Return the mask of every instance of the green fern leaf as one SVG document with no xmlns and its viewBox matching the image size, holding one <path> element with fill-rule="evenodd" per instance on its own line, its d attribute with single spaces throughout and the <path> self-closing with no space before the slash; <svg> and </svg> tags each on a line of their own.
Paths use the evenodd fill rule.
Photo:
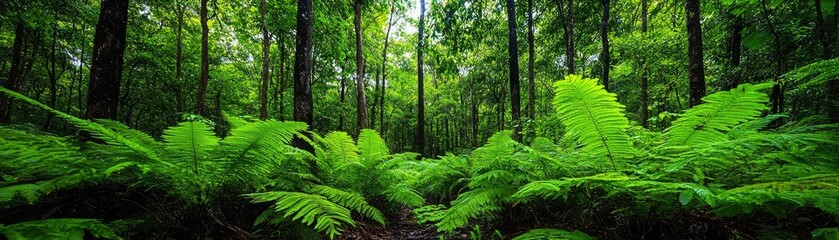
<svg viewBox="0 0 839 240">
<path fill-rule="evenodd" d="M 674 147 L 691 146 L 727 140 L 728 138 L 725 132 L 729 131 L 736 125 L 756 118 L 767 108 L 765 104 L 769 100 L 766 94 L 759 91 L 772 87 L 772 83 L 764 83 L 759 85 L 743 84 L 730 91 L 723 91 L 712 94 L 703 98 L 705 103 L 696 106 L 688 110 L 667 129 L 664 135 L 666 139 L 665 146 Z"/>
<path fill-rule="evenodd" d="M 246 194 L 244 196 L 252 198 L 252 202 L 256 203 L 265 202 L 275 202 L 274 206 L 275 212 L 282 215 L 285 219 L 290 217 L 293 221 L 299 221 L 307 225 L 312 226 L 318 231 L 327 234 L 332 239 L 343 231 L 342 225 L 348 225 L 355 226 L 350 210 L 335 203 L 323 196 L 297 192 L 270 192 Z"/>
<path fill-rule="evenodd" d="M 368 204 L 365 198 L 359 194 L 347 192 L 342 190 L 322 185 L 310 186 L 307 192 L 324 196 L 331 201 L 347 208 L 355 211 L 383 225 L 385 224 L 385 216 L 377 209 Z"/>
<path fill-rule="evenodd" d="M 87 232 L 97 239 L 122 239 L 115 234 L 111 229 L 97 220 L 93 219 L 80 219 L 64 218 L 62 219 L 50 219 L 24 222 L 6 226 L 0 225 L 0 232 L 10 240 L 45 239 L 56 239 L 79 240 L 84 240 Z"/>
<path fill-rule="evenodd" d="M 377 162 L 390 154 L 385 142 L 375 130 L 367 129 L 363 129 L 359 134 L 357 144 L 359 149 L 360 155 L 364 162 L 371 162 L 371 164 L 365 164 L 368 165 L 373 165 L 377 164 Z"/>
<path fill-rule="evenodd" d="M 577 75 L 568 75 L 565 79 L 554 83 L 555 94 L 553 105 L 562 123 L 566 128 L 566 136 L 576 140 L 579 144 L 583 144 L 582 151 L 595 155 L 606 157 L 612 162 L 613 168 L 617 168 L 616 161 L 633 155 L 628 135 L 625 132 L 628 127 L 628 121 L 623 112 L 624 106 L 617 102 L 615 94 L 607 92 L 602 86 L 597 84 L 597 79 L 584 79 Z"/>
<path fill-rule="evenodd" d="M 207 124 L 200 122 L 181 122 L 178 126 L 172 127 L 164 131 L 163 138 L 166 143 L 166 149 L 172 161 L 177 165 L 183 168 L 191 169 L 194 174 L 200 176 L 203 169 L 206 161 L 213 158 L 209 153 L 218 146 L 220 140 L 213 134 L 212 130 Z"/>
</svg>

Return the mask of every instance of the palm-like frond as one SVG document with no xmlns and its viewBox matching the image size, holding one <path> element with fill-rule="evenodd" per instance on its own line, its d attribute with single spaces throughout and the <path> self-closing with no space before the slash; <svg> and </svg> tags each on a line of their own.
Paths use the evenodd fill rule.
<svg viewBox="0 0 839 240">
<path fill-rule="evenodd" d="M 325 196 L 327 199 L 347 208 L 360 213 L 366 217 L 371 219 L 381 224 L 385 224 L 385 218 L 381 211 L 368 204 L 366 199 L 362 196 L 360 194 L 347 192 L 342 190 L 322 185 L 310 186 L 307 192 L 318 195 Z"/>
<path fill-rule="evenodd" d="M 624 106 L 617 102 L 615 94 L 607 92 L 602 86 L 597 84 L 597 79 L 585 79 L 576 75 L 568 75 L 565 79 L 554 83 L 555 96 L 553 100 L 553 105 L 559 118 L 566 129 L 566 136 L 576 140 L 582 147 L 583 151 L 594 155 L 606 157 L 611 161 L 614 168 L 616 168 L 616 160 L 632 156 L 632 150 L 628 136 L 625 132 L 628 126 L 628 121 L 623 112 Z"/>
<path fill-rule="evenodd" d="M 823 60 L 800 67 L 783 75 L 787 85 L 795 86 L 795 90 L 809 89 L 814 86 L 822 84 L 829 81 L 839 81 L 839 58 L 835 58 L 833 59 Z"/>
<path fill-rule="evenodd" d="M 385 142 L 375 130 L 367 129 L 363 129 L 359 134 L 357 143 L 360 154 L 360 156 L 364 162 L 371 162 L 365 165 L 373 165 L 378 163 L 382 159 L 390 154 L 389 150 Z"/>
<path fill-rule="evenodd" d="M 95 238 L 100 239 L 123 239 L 116 235 L 113 231 L 104 224 L 97 220 L 91 219 L 59 218 L 61 219 L 50 219 L 24 222 L 6 226 L 0 225 L 0 232 L 10 240 L 45 239 L 56 239 L 79 240 L 85 239 L 87 231 Z"/>
<path fill-rule="evenodd" d="M 769 100 L 766 94 L 759 91 L 772 87 L 772 83 L 764 83 L 759 85 L 743 84 L 730 91 L 723 91 L 712 94 L 703 98 L 705 103 L 696 106 L 688 110 L 677 119 L 670 128 L 665 131 L 665 146 L 675 147 L 688 146 L 727 140 L 726 132 L 730 130 L 736 125 L 756 118 L 767 108 L 765 104 Z"/>
<path fill-rule="evenodd" d="M 501 210 L 500 202 L 504 199 L 515 193 L 515 188 L 509 187 L 499 187 L 497 188 L 490 188 L 474 190 L 459 195 L 457 199 L 452 202 L 452 206 L 448 209 L 443 210 L 442 218 L 436 225 L 439 231 L 443 231 L 448 232 L 464 226 L 471 220 L 482 216 L 486 218 L 485 214 Z"/>
<path fill-rule="evenodd" d="M 283 122 L 271 120 L 250 123 L 241 127 L 231 130 L 230 135 L 221 141 L 222 163 L 227 165 L 223 169 L 223 176 L 232 176 L 244 181 L 250 182 L 261 176 L 264 177 L 276 169 L 292 150 L 288 144 L 296 134 L 307 129 L 307 124 L 300 122 Z"/>
<path fill-rule="evenodd" d="M 265 202 L 274 202 L 274 210 L 285 218 L 290 218 L 294 221 L 300 221 L 305 224 L 314 227 L 317 231 L 328 234 L 331 240 L 343 231 L 343 225 L 356 225 L 352 219 L 350 210 L 335 203 L 323 196 L 312 194 L 297 192 L 285 192 L 277 191 L 275 192 L 270 192 L 246 194 L 245 196 L 252 198 L 252 202 L 256 203 Z"/>
<path fill-rule="evenodd" d="M 205 169 L 204 165 L 214 157 L 210 155 L 212 150 L 215 150 L 219 143 L 220 139 L 214 135 L 211 128 L 207 124 L 200 122 L 183 122 L 175 126 L 164 131 L 163 138 L 166 143 L 166 148 L 170 161 L 182 168 L 189 169 L 197 176 L 202 176 L 202 171 L 209 171 L 213 169 Z"/>
</svg>

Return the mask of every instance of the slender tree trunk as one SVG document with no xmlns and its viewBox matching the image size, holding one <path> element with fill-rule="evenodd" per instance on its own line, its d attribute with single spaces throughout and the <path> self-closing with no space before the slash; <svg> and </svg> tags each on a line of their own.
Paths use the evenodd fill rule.
<svg viewBox="0 0 839 240">
<path fill-rule="evenodd" d="M 689 82 L 690 104 L 691 107 L 702 103 L 702 97 L 704 97 L 706 89 L 705 82 L 703 55 L 702 34 L 700 20 L 700 0 L 687 0 L 685 5 L 687 16 L 686 21 L 688 36 L 689 72 Z"/>
<path fill-rule="evenodd" d="M 382 66 L 381 87 L 379 104 L 380 112 L 380 134 L 385 135 L 385 122 L 384 114 L 385 110 L 384 105 L 386 93 L 387 77 L 387 64 L 386 66 L 387 58 L 387 51 L 389 44 L 389 38 L 394 19 L 393 15 L 395 11 L 395 5 L 391 2 L 391 7 L 390 14 L 388 22 L 388 26 L 383 47 L 382 58 Z"/>
<path fill-rule="evenodd" d="M 475 95 L 473 83 L 470 86 L 470 98 L 471 132 L 471 144 L 472 148 L 477 148 L 478 142 L 478 128 L 479 126 L 477 97 Z"/>
<path fill-rule="evenodd" d="M 365 91 L 364 76 L 364 72 L 365 62 L 363 54 L 363 35 L 361 25 L 361 0 L 355 0 L 354 7 L 354 13 L 355 15 L 354 20 L 356 47 L 356 75 L 357 97 L 357 129 L 356 133 L 359 133 L 361 129 L 369 128 L 369 120 L 367 110 L 367 103 Z"/>
<path fill-rule="evenodd" d="M 50 63 L 48 69 L 47 68 L 49 79 L 49 86 L 50 92 L 48 106 L 52 107 L 57 109 L 57 90 L 58 92 L 57 83 L 58 81 L 64 73 L 66 69 L 66 62 L 63 58 L 59 60 L 57 52 L 58 50 L 57 42 L 59 33 L 56 27 L 53 27 L 52 35 L 52 39 L 51 43 L 49 47 L 49 51 L 44 50 L 45 58 L 49 58 Z M 48 112 L 46 120 L 43 127 L 45 129 L 49 129 L 53 118 L 54 114 Z M 61 61 L 61 70 L 58 69 L 58 61 Z"/>
<path fill-rule="evenodd" d="M 832 123 L 839 123 L 839 79 L 835 79 L 837 80 L 828 81 L 828 96 L 831 101 L 830 103 L 830 107 L 828 111 L 828 115 Z M 839 58 L 839 1 L 835 1 L 834 9 L 835 11 L 836 36 L 834 49 L 836 50 L 835 57 Z"/>
<path fill-rule="evenodd" d="M 184 112 L 185 104 L 185 99 L 184 94 L 182 77 L 183 75 L 182 71 L 183 59 L 183 37 L 184 13 L 186 4 L 181 4 L 179 0 L 176 4 L 177 10 L 177 17 L 178 21 L 176 43 L 176 77 L 178 81 L 175 88 L 176 94 L 177 112 L 180 113 Z"/>
<path fill-rule="evenodd" d="M 568 69 L 568 74 L 575 74 L 576 72 L 575 63 L 574 59 L 575 59 L 574 32 L 574 13 L 573 0 L 566 0 L 567 6 L 567 16 L 565 29 L 566 45 L 566 65 Z"/>
<path fill-rule="evenodd" d="M 513 139 L 517 141 L 521 141 L 520 131 L 521 133 L 520 112 L 520 84 L 519 73 L 518 50 L 516 30 L 517 25 L 516 21 L 515 0 L 507 0 L 507 11 L 508 33 L 509 75 L 512 121 L 514 126 Z"/>
<path fill-rule="evenodd" d="M 344 76 L 341 76 L 339 82 L 339 100 L 340 98 L 341 107 L 339 113 L 339 124 L 338 129 L 342 131 L 344 131 L 344 114 L 343 107 L 345 106 L 346 86 L 346 81 Z"/>
<path fill-rule="evenodd" d="M 535 120 L 535 103 L 536 91 L 534 66 L 535 62 L 534 32 L 533 19 L 533 0 L 528 0 L 528 34 L 527 38 L 528 44 L 528 75 L 529 87 L 528 116 L 531 120 Z"/>
<path fill-rule="evenodd" d="M 200 0 L 200 21 L 202 30 L 201 35 L 201 73 L 198 90 L 197 99 L 195 107 L 195 114 L 200 115 L 204 115 L 206 91 L 209 79 L 209 58 L 208 53 L 209 49 L 208 36 L 209 32 L 208 21 L 208 7 L 207 9 L 208 0 Z"/>
<path fill-rule="evenodd" d="M 774 38 L 774 53 L 776 62 L 775 69 L 775 76 L 776 78 L 780 77 L 785 67 L 785 60 L 781 50 L 781 41 L 779 33 L 775 30 L 774 25 L 769 16 L 768 8 L 766 6 L 765 0 L 761 0 L 762 14 L 767 25 Z M 772 106 L 771 112 L 775 114 L 783 112 L 783 104 L 784 98 L 781 84 L 778 82 L 773 87 L 770 99 Z M 776 121 L 776 125 L 781 123 Z"/>
<path fill-rule="evenodd" d="M 418 103 L 417 101 L 418 109 L 416 137 L 416 145 L 415 150 L 421 155 L 425 155 L 424 148 L 425 150 L 425 138 L 424 125 L 425 121 L 424 104 L 424 87 L 423 64 L 424 25 L 425 19 L 425 0 L 420 0 L 420 16 L 418 30 L 417 56 L 418 63 L 417 67 L 418 75 Z"/>
<path fill-rule="evenodd" d="M 17 87 L 20 81 L 20 78 L 22 74 L 22 59 L 23 43 L 25 40 L 26 29 L 24 21 L 17 21 L 15 29 L 15 36 L 13 44 L 12 60 L 8 80 L 4 86 L 6 88 L 13 91 L 18 91 Z M 14 101 L 4 94 L 0 94 L 0 124 L 9 124 L 11 121 L 11 114 L 14 107 Z"/>
<path fill-rule="evenodd" d="M 90 81 L 88 87 L 88 101 L 86 113 L 86 118 L 95 118 L 116 119 L 118 106 L 121 76 L 124 61 L 123 57 L 126 44 L 126 33 L 128 14 L 128 0 L 103 0 L 101 4 L 99 18 L 94 37 L 94 48 L 90 73 Z"/>
<path fill-rule="evenodd" d="M 821 0 L 815 0 L 815 9 L 817 14 L 816 23 L 816 33 L 820 40 L 822 46 L 823 54 L 823 59 L 830 59 L 831 57 L 830 47 L 829 46 L 830 44 L 826 33 L 822 8 L 821 4 Z"/>
<path fill-rule="evenodd" d="M 646 65 L 646 57 L 642 57 L 640 62 L 642 74 L 641 81 L 641 111 L 640 118 L 642 127 L 649 128 L 648 120 L 649 118 L 649 112 L 648 91 L 649 93 L 648 85 L 649 73 L 648 68 Z M 641 0 L 641 8 L 642 32 L 645 42 L 647 38 L 648 24 L 648 4 L 647 0 Z"/>
<path fill-rule="evenodd" d="M 740 61 L 742 49 L 742 40 L 743 18 L 730 13 L 728 14 L 732 19 L 732 24 L 730 27 L 730 35 L 728 41 L 728 49 L 729 59 L 728 63 L 729 73 L 728 83 L 726 88 L 728 90 L 735 88 L 739 85 L 741 80 Z"/>
<path fill-rule="evenodd" d="M 381 74 L 380 69 L 377 69 L 376 72 L 374 80 L 375 82 L 373 97 L 374 99 L 372 104 L 370 107 L 372 114 L 370 114 L 370 129 L 374 129 L 375 131 L 376 125 L 377 114 L 378 108 L 378 102 L 380 101 L 379 94 L 381 82 L 380 75 Z"/>
<path fill-rule="evenodd" d="M 286 73 L 285 72 L 285 63 L 287 56 L 287 54 L 284 42 L 284 36 L 283 32 L 278 32 L 278 47 L 280 51 L 280 61 L 278 79 L 279 90 L 278 92 L 279 96 L 277 105 L 279 110 L 278 113 L 280 121 L 285 121 L 284 95 L 286 86 L 287 84 L 285 78 Z"/>
<path fill-rule="evenodd" d="M 78 67 L 78 81 L 77 90 L 78 94 L 77 101 L 77 107 L 79 111 L 79 117 L 83 114 L 81 109 L 85 109 L 83 105 L 84 103 L 83 99 L 82 88 L 84 76 L 83 71 L 83 67 L 85 64 L 85 54 L 86 50 L 85 49 L 87 44 L 85 32 L 86 26 L 82 23 L 81 29 L 80 51 L 80 57 L 79 59 L 80 63 Z"/>
<path fill-rule="evenodd" d="M 263 64 L 262 69 L 262 83 L 260 95 L 260 119 L 265 121 L 268 117 L 268 84 L 270 80 L 269 70 L 270 66 L 269 56 L 270 46 L 270 37 L 267 26 L 267 21 L 266 14 L 267 10 L 266 4 L 266 0 L 262 0 L 260 6 L 261 10 L 262 32 L 262 60 Z"/>
<path fill-rule="evenodd" d="M 602 81 L 605 89 L 609 92 L 609 74 L 611 65 L 610 58 L 610 48 L 608 35 L 609 29 L 610 0 L 600 0 L 601 6 L 603 10 L 601 21 L 601 33 L 602 51 L 601 55 L 602 71 Z"/>
</svg>

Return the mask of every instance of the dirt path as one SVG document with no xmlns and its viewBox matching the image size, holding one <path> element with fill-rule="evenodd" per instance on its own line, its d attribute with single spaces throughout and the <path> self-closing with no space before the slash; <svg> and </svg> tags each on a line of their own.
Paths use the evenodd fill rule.
<svg viewBox="0 0 839 240">
<path fill-rule="evenodd" d="M 387 226 L 382 226 L 376 223 L 366 221 L 358 223 L 358 227 L 349 229 L 338 238 L 341 240 L 395 240 L 436 240 L 440 239 L 439 235 L 436 231 L 435 226 L 430 224 L 418 224 L 411 210 L 403 207 L 395 214 L 394 218 L 389 221 Z M 451 239 L 449 236 L 445 239 Z"/>
</svg>

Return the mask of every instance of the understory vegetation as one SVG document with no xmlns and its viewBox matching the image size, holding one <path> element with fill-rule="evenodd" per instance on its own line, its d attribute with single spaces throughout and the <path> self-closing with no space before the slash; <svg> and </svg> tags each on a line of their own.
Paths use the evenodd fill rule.
<svg viewBox="0 0 839 240">
<path fill-rule="evenodd" d="M 125 203 L 139 208 L 130 215 L 108 213 L 106 218 L 68 218 L 88 213 L 65 213 L 58 205 L 41 220 L 24 212 L 11 213 L 27 221 L 0 227 L 0 232 L 10 239 L 82 239 L 85 235 L 116 240 L 123 236 L 159 238 L 164 236 L 225 235 L 246 238 L 276 236 L 322 236 L 333 239 L 362 221 L 388 225 L 388 212 L 400 207 L 413 208 L 420 223 L 433 223 L 442 238 L 454 232 L 492 227 L 498 235 L 526 239 L 586 239 L 652 235 L 682 237 L 705 233 L 724 238 L 772 237 L 836 237 L 839 232 L 835 220 L 839 215 L 839 124 L 829 124 L 819 116 L 777 124 L 785 115 L 764 115 L 771 83 L 742 85 L 704 97 L 704 103 L 685 111 L 664 132 L 653 132 L 629 124 L 622 105 L 594 79 L 571 75 L 555 83 L 553 105 L 565 132 L 558 142 L 537 136 L 529 145 L 513 140 L 511 131 L 497 132 L 483 146 L 467 154 L 417 160 L 417 153 L 392 153 L 376 131 L 365 129 L 355 139 L 339 130 L 323 136 L 307 130 L 306 123 L 251 120 L 228 116 L 231 130 L 222 138 L 213 132 L 212 122 L 196 117 L 165 130 L 160 140 L 111 120 L 82 120 L 2 88 L 3 93 L 52 113 L 85 133 L 77 137 L 61 137 L 18 126 L 0 127 L 3 178 L 0 199 L 4 207 L 49 206 L 62 191 L 81 194 L 103 188 L 114 198 L 160 192 L 139 202 Z M 791 228 L 784 223 L 723 229 L 716 221 L 747 221 L 782 222 L 794 217 L 807 219 Z M 302 139 L 315 149 L 313 153 L 291 146 L 292 138 Z M 687 232 L 674 227 L 696 219 Z M 535 225 L 503 225 L 523 220 Z"/>
</svg>

